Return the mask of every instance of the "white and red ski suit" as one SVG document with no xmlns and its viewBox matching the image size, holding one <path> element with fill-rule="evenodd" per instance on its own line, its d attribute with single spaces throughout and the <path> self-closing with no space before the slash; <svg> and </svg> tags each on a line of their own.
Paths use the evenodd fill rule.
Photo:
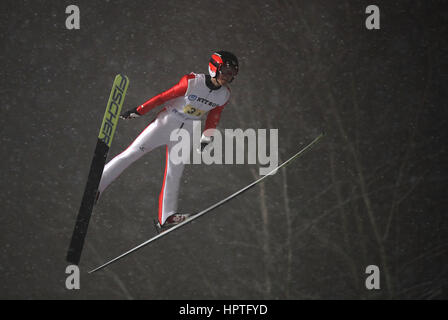
<svg viewBox="0 0 448 320">
<path fill-rule="evenodd" d="M 222 111 L 230 97 L 230 89 L 226 86 L 214 87 L 210 80 L 210 76 L 192 73 L 182 77 L 178 84 L 166 91 L 157 95 L 138 107 L 137 112 L 142 115 L 160 105 L 166 105 L 156 117 L 124 151 L 107 163 L 104 169 L 99 187 L 101 193 L 131 164 L 146 153 L 160 146 L 166 145 L 166 165 L 162 187 L 159 198 L 158 220 L 162 226 L 166 219 L 173 214 L 177 213 L 179 186 L 184 167 L 184 163 L 176 164 L 170 162 L 170 149 L 176 142 L 170 141 L 170 135 L 172 131 L 181 128 L 188 130 L 191 137 L 193 129 L 193 120 L 199 120 L 208 112 L 204 130 L 216 128 Z"/>
</svg>

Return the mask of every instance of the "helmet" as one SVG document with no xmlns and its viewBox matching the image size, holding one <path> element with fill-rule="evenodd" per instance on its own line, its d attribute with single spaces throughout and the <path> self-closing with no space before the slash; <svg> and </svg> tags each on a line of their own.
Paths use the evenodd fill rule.
<svg viewBox="0 0 448 320">
<path fill-rule="evenodd" d="M 214 53 L 213 53 L 209 62 L 209 73 L 211 77 L 217 77 L 219 73 L 227 72 L 231 73 L 234 78 L 238 73 L 239 66 L 237 57 L 233 54 L 227 51 L 219 51 Z"/>
</svg>

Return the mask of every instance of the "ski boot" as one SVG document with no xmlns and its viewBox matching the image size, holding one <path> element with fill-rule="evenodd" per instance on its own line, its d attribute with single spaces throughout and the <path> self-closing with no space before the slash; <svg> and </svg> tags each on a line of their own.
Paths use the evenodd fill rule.
<svg viewBox="0 0 448 320">
<path fill-rule="evenodd" d="M 162 224 L 161 226 L 159 221 L 154 220 L 154 223 L 157 233 L 161 233 L 188 219 L 191 215 L 192 214 L 183 214 L 177 213 L 168 217 L 163 225 Z"/>
</svg>

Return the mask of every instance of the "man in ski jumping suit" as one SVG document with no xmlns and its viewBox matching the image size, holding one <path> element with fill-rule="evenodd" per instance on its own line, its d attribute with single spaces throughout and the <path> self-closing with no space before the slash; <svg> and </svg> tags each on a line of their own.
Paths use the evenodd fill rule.
<svg viewBox="0 0 448 320">
<path fill-rule="evenodd" d="M 181 128 L 188 130 L 191 137 L 193 129 L 193 120 L 200 120 L 204 114 L 208 112 L 204 131 L 208 129 L 215 129 L 219 121 L 221 112 L 230 99 L 230 89 L 228 85 L 238 73 L 239 66 L 236 56 L 226 51 L 219 51 L 212 54 L 209 64 L 209 75 L 191 73 L 183 76 L 175 86 L 157 95 L 138 107 L 120 114 L 122 119 L 130 119 L 140 117 L 156 107 L 165 104 L 162 110 L 156 117 L 124 151 L 107 163 L 104 169 L 98 191 L 97 198 L 127 167 L 146 153 L 160 146 L 166 146 L 166 165 L 162 187 L 159 198 L 158 220 L 157 227 L 162 231 L 187 219 L 190 215 L 177 213 L 179 186 L 184 167 L 184 163 L 176 164 L 170 161 L 170 149 L 178 142 L 170 141 L 170 135 L 172 131 Z M 201 138 L 201 146 L 203 147 L 212 141 L 212 137 L 203 134 Z"/>
</svg>

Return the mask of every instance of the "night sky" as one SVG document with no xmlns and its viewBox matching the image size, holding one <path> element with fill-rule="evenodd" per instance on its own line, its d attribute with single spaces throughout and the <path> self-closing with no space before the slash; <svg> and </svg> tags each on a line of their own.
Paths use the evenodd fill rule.
<svg viewBox="0 0 448 320">
<path fill-rule="evenodd" d="M 448 58 L 447 41 L 448 17 L 442 1 L 333 1 L 289 0 L 255 1 L 96 1 L 2 0 L 0 13 L 1 107 L 0 127 L 1 151 L 0 299 L 448 299 L 447 145 Z M 94 275 L 86 272 L 155 235 L 153 221 L 157 216 L 158 201 L 165 165 L 165 148 L 156 149 L 132 165 L 109 187 L 94 210 L 80 266 L 81 290 L 66 290 L 65 257 L 80 204 L 105 107 L 115 75 L 123 72 L 131 79 L 123 110 L 134 108 L 178 82 L 187 72 L 206 73 L 210 55 L 216 50 L 229 50 L 238 56 L 241 70 L 232 85 L 232 100 L 224 109 L 218 129 L 278 129 L 278 161 L 283 162 L 324 131 L 325 138 L 299 159 L 234 200 Z M 182 179 L 179 203 L 182 212 L 197 213 L 259 178 L 259 164 L 209 165 L 187 165 Z M 160 107 L 141 118 L 120 122 L 107 160 L 123 151 L 160 111 Z M 80 30 L 67 30 L 65 8 L 73 3 L 80 8 Z M 380 10 L 380 30 L 368 30 L 365 25 L 367 5 L 376 4 Z M 369 291 L 365 285 L 368 265 L 379 266 L 381 289 Z"/>
</svg>

